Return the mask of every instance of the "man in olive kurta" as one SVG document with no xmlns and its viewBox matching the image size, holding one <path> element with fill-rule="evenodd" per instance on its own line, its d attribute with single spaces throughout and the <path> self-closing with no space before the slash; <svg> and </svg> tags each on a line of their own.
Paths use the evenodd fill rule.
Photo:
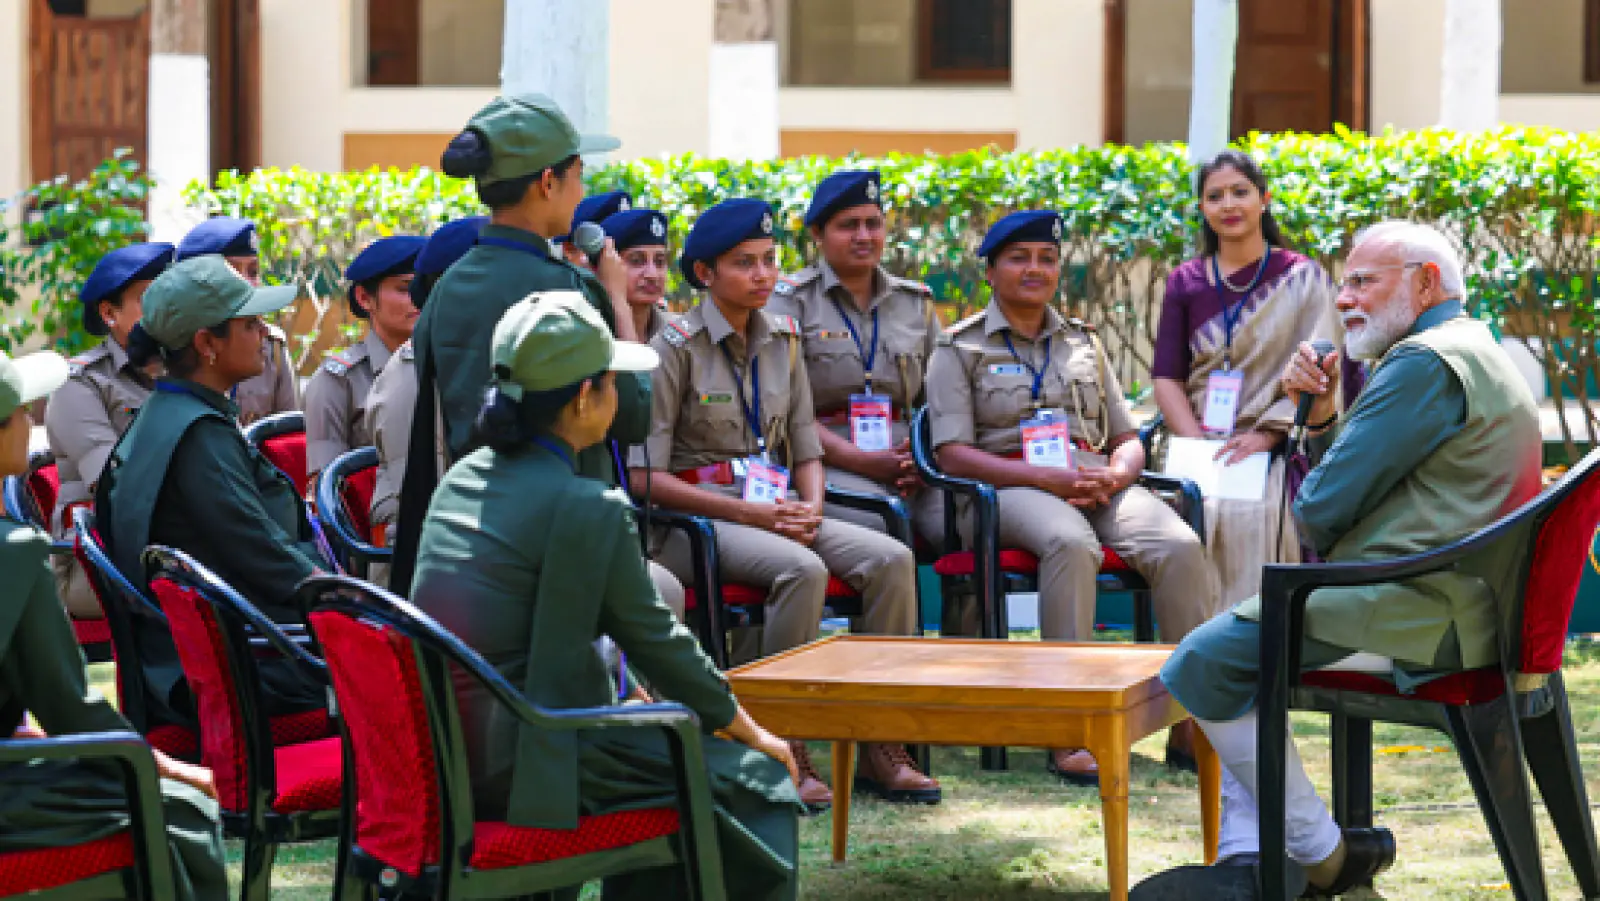
<svg viewBox="0 0 1600 901">
<path fill-rule="evenodd" d="M 410 586 L 421 522 L 437 479 L 432 463 L 436 429 L 443 427 L 451 457 L 458 458 L 470 449 L 473 422 L 490 378 L 489 341 L 494 325 L 513 304 L 534 292 L 576 289 L 588 299 L 616 335 L 631 338 L 631 322 L 619 323 L 608 291 L 590 271 L 567 262 L 549 239 L 567 233 L 573 209 L 567 205 L 560 225 L 540 234 L 523 226 L 577 198 L 564 188 L 549 192 L 531 177 L 545 178 L 580 153 L 600 152 L 620 146 L 614 138 L 580 136 L 557 106 L 542 94 L 496 98 L 469 121 L 468 128 L 446 153 L 444 168 L 452 172 L 452 153 L 467 138 L 482 161 L 473 174 L 480 193 L 500 202 L 475 244 L 435 285 L 412 338 L 419 388 L 400 506 L 390 587 L 404 596 Z M 579 453 L 578 472 L 614 486 L 620 466 L 613 444 L 639 443 L 649 434 L 650 380 L 631 373 L 617 374 L 618 410 L 610 441 Z M 527 185 L 517 197 L 495 196 L 508 185 Z M 557 180 L 579 178 L 582 164 L 579 160 Z"/>
<path fill-rule="evenodd" d="M 0 585 L 0 738 L 17 734 L 29 712 L 46 735 L 61 737 L 96 732 L 132 732 L 132 726 L 87 681 L 83 659 L 54 588 L 54 580 L 46 562 L 50 551 L 49 538 L 36 527 L 0 518 L 0 570 L 6 577 Z M 114 767 L 102 762 L 38 761 L 0 764 L 0 853 L 77 845 L 107 837 L 130 827 L 125 785 Z M 223 901 L 228 895 L 218 805 L 195 787 L 163 779 L 160 795 L 177 898 Z M 5 429 L 28 428 L 27 414 L 20 406 L 43 396 L 66 380 L 67 366 L 57 355 L 45 353 L 14 361 L 0 354 L 0 422 Z"/>
<path fill-rule="evenodd" d="M 644 567 L 631 505 L 622 491 L 581 475 L 572 446 L 551 430 L 473 451 L 452 467 L 441 483 L 424 525 L 414 590 L 415 603 L 468 644 L 534 704 L 551 709 L 611 706 L 616 700 L 604 660 L 591 643 L 607 634 L 654 687 L 697 713 L 706 730 L 727 728 L 741 714 L 725 680 L 693 636 L 658 598 Z M 674 804 L 677 792 L 670 752 L 662 733 L 638 728 L 585 733 L 527 728 L 472 679 L 457 680 L 476 815 L 525 827 L 575 829 L 579 816 Z M 706 736 L 703 747 L 717 811 L 718 837 L 730 899 L 793 898 L 798 802 L 793 782 L 779 762 L 744 744 Z M 602 372 L 653 367 L 656 357 L 647 348 L 611 341 L 605 324 L 571 291 L 517 303 L 495 335 L 497 361 L 504 345 L 513 345 L 514 369 L 494 390 L 518 394 L 557 390 Z M 606 898 L 680 898 L 683 877 L 655 870 L 607 880 Z"/>
<path fill-rule="evenodd" d="M 1375 361 L 1375 368 L 1352 408 L 1338 420 L 1331 404 L 1339 369 L 1335 355 L 1320 361 L 1306 344 L 1284 375 L 1286 389 L 1319 395 L 1310 414 L 1312 470 L 1293 506 L 1302 533 L 1329 562 L 1385 560 L 1439 548 L 1481 529 L 1533 497 L 1539 489 L 1540 441 L 1536 403 L 1523 379 L 1486 326 L 1464 315 L 1461 266 L 1447 239 L 1427 226 L 1390 221 L 1356 236 L 1338 301 L 1351 357 Z M 1312 670 L 1336 664 L 1390 678 L 1403 690 L 1442 673 L 1493 665 L 1499 656 L 1497 599 L 1492 584 L 1465 570 L 1392 583 L 1314 591 L 1307 602 L 1301 665 Z M 1225 767 L 1220 861 L 1248 862 L 1259 854 L 1255 802 L 1260 599 L 1254 597 L 1198 628 L 1182 641 L 1162 672 L 1162 680 L 1210 737 Z M 1307 778 L 1291 740 L 1288 745 L 1287 850 L 1313 884 L 1330 895 L 1366 881 L 1392 864 L 1395 844 L 1385 829 L 1339 829 Z M 1221 867 L 1195 872 L 1170 871 L 1135 890 L 1134 897 L 1153 901 L 1214 894 L 1252 879 L 1247 867 Z"/>
</svg>

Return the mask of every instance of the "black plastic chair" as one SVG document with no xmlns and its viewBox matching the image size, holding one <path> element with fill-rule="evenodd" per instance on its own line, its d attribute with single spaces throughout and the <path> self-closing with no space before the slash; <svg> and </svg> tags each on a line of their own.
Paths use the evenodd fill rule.
<svg viewBox="0 0 1600 901">
<path fill-rule="evenodd" d="M 267 416 L 255 421 L 244 430 L 245 440 L 259 450 L 294 483 L 298 497 L 307 497 L 309 477 L 307 472 L 306 433 L 304 413 L 297 411 L 288 411 Z"/>
<path fill-rule="evenodd" d="M 241 901 L 268 901 L 276 845 L 338 836 L 344 843 L 342 740 L 333 734 L 325 710 L 300 717 L 301 734 L 285 735 L 267 716 L 257 659 L 271 653 L 294 661 L 305 671 L 326 685 L 327 667 L 248 601 L 183 552 L 157 545 L 147 548 L 143 556 L 152 592 L 165 612 L 201 719 L 202 763 L 213 770 L 225 833 L 244 840 Z"/>
<path fill-rule="evenodd" d="M 374 543 L 370 523 L 370 506 L 376 482 L 377 452 L 372 446 L 349 451 L 339 456 L 322 471 L 316 486 L 317 516 L 341 565 L 348 571 L 362 575 L 370 564 L 391 562 L 393 549 Z"/>
<path fill-rule="evenodd" d="M 14 520 L 35 525 L 51 537 L 51 553 L 59 557 L 74 555 L 73 541 L 55 538 L 52 519 L 59 492 L 60 482 L 54 455 L 50 450 L 38 450 L 30 454 L 28 471 L 23 477 L 7 476 L 3 485 L 3 499 L 6 515 Z M 112 638 L 109 625 L 104 619 L 86 619 L 70 618 L 74 635 L 89 663 L 107 662 L 113 659 Z M 63 515 L 69 516 L 75 511 L 89 505 L 86 501 L 70 505 Z"/>
<path fill-rule="evenodd" d="M 691 897 L 715 901 L 726 897 L 698 718 L 679 704 L 658 704 L 586 709 L 547 710 L 535 706 L 466 644 L 408 602 L 364 582 L 343 576 L 313 576 L 300 585 L 298 600 L 328 657 L 346 741 L 346 807 L 361 810 L 343 869 L 351 896 L 381 887 L 385 897 L 488 899 L 535 895 L 607 876 L 683 863 Z M 553 734 L 585 730 L 657 730 L 665 735 L 675 764 L 678 802 L 675 806 L 582 817 L 574 830 L 533 829 L 477 819 L 455 687 L 458 675 L 472 680 L 524 726 Z"/>
<path fill-rule="evenodd" d="M 1343 827 L 1371 825 L 1371 722 L 1377 720 L 1431 727 L 1452 736 L 1518 901 L 1540 901 L 1547 897 L 1525 764 L 1530 767 L 1585 899 L 1600 898 L 1600 859 L 1560 666 L 1576 592 L 1600 515 L 1600 451 L 1595 451 L 1540 495 L 1488 527 L 1438 550 L 1381 562 L 1266 566 L 1263 575 L 1258 748 L 1262 899 L 1285 899 L 1285 738 L 1291 708 L 1333 714 L 1334 816 Z M 1500 600 L 1500 664 L 1424 682 L 1413 694 L 1401 695 L 1389 681 L 1360 673 L 1299 670 L 1307 596 L 1320 587 L 1379 585 L 1451 570 L 1480 579 Z"/>
<path fill-rule="evenodd" d="M 0 766 L 43 760 L 102 761 L 113 766 L 125 786 L 130 827 L 109 836 L 80 844 L 34 850 L 0 853 L 0 896 L 22 895 L 43 901 L 89 898 L 125 898 L 134 901 L 166 901 L 175 895 L 165 831 L 159 779 L 150 749 L 140 736 L 127 732 L 106 732 L 57 737 L 0 740 Z"/>
</svg>

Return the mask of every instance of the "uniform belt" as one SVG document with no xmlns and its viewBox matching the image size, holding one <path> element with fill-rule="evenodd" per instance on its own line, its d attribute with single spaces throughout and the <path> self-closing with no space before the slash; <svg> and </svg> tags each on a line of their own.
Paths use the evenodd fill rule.
<svg viewBox="0 0 1600 901">
<path fill-rule="evenodd" d="M 690 484 L 698 485 L 703 484 L 732 485 L 736 483 L 732 463 L 724 460 L 724 462 L 691 469 L 677 471 L 672 474 Z"/>
<path fill-rule="evenodd" d="M 370 528 L 370 536 L 372 544 L 377 547 L 388 547 L 387 534 L 389 526 L 385 523 L 373 523 Z"/>
<path fill-rule="evenodd" d="M 1072 443 L 1075 448 L 1081 451 L 1091 453 L 1096 453 L 1085 440 L 1081 439 L 1074 439 Z M 1022 460 L 1026 458 L 1024 454 L 1021 450 L 998 455 L 1005 459 Z"/>
<path fill-rule="evenodd" d="M 815 421 L 828 426 L 845 426 L 850 424 L 850 414 L 848 408 L 825 413 L 818 413 Z M 894 405 L 891 409 L 891 419 L 899 420 L 903 412 L 900 407 Z"/>
</svg>

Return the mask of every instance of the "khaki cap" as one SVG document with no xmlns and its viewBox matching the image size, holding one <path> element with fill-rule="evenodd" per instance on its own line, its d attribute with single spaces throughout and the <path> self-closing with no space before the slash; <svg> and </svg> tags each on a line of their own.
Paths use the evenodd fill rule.
<svg viewBox="0 0 1600 901">
<path fill-rule="evenodd" d="M 69 376 L 69 366 L 61 355 L 47 350 L 14 359 L 0 351 L 0 419 L 11 416 L 18 408 L 48 395 L 61 386 Z"/>
<path fill-rule="evenodd" d="M 524 392 L 543 392 L 565 387 L 607 370 L 640 372 L 652 370 L 659 364 L 659 356 L 649 345 L 616 341 L 600 315 L 579 291 L 550 291 L 531 294 L 509 309 L 494 329 L 491 359 L 499 389 L 514 400 L 520 400 Z"/>
<path fill-rule="evenodd" d="M 599 153 L 617 149 L 621 144 L 617 138 L 603 135 L 580 135 L 570 120 L 552 99 L 542 94 L 530 93 L 511 96 L 497 96 L 470 119 L 466 126 L 481 133 L 488 144 L 492 158 L 488 171 L 476 178 L 479 183 L 488 184 L 529 175 L 550 167 L 575 154 Z"/>
<path fill-rule="evenodd" d="M 146 332 L 169 350 L 182 350 L 200 330 L 218 325 L 230 319 L 276 312 L 292 303 L 299 292 L 295 286 L 252 286 L 220 255 L 206 254 L 174 264 L 154 280 L 144 295 L 140 322 Z"/>
</svg>

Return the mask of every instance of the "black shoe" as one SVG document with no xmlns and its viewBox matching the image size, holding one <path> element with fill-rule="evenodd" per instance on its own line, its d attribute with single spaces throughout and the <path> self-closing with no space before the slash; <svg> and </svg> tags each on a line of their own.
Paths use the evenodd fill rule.
<svg viewBox="0 0 1600 901">
<path fill-rule="evenodd" d="M 1391 831 L 1382 827 L 1344 828 L 1343 835 L 1346 851 L 1346 859 L 1334 882 L 1325 888 L 1307 887 L 1300 898 L 1330 898 L 1346 893 L 1357 887 L 1370 883 L 1376 876 L 1389 869 L 1395 861 L 1397 852 L 1395 840 Z"/>
<path fill-rule="evenodd" d="M 1170 745 L 1166 748 L 1165 763 L 1168 768 L 1191 773 L 1198 774 L 1198 763 L 1194 756 Z"/>
<path fill-rule="evenodd" d="M 1239 854 L 1223 859 L 1211 866 L 1183 866 L 1151 876 L 1133 888 L 1128 901 L 1256 901 L 1260 896 L 1257 888 L 1259 857 L 1254 854 Z M 1305 883 L 1304 870 L 1297 864 L 1286 860 L 1292 892 L 1298 892 Z"/>
</svg>

